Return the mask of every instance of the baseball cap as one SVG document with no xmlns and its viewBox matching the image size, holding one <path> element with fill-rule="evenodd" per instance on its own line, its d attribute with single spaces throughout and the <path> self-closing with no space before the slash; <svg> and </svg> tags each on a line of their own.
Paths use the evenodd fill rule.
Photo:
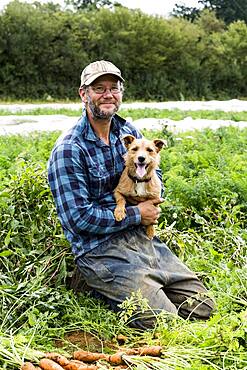
<svg viewBox="0 0 247 370">
<path fill-rule="evenodd" d="M 124 80 L 122 76 L 121 75 L 121 71 L 112 63 L 108 61 L 102 60 L 98 61 L 96 61 L 91 63 L 87 66 L 84 69 L 81 74 L 81 86 L 85 85 L 89 85 L 95 80 L 99 77 L 106 74 L 110 74 L 114 75 L 118 77 L 120 81 L 124 82 Z"/>
</svg>

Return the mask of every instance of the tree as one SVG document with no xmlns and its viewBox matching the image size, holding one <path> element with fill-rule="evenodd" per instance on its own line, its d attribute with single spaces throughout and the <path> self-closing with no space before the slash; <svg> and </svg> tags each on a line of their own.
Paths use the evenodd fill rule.
<svg viewBox="0 0 247 370">
<path fill-rule="evenodd" d="M 188 7 L 184 5 L 176 4 L 175 3 L 175 7 L 173 10 L 172 14 L 176 17 L 181 17 L 192 22 L 194 22 L 200 15 L 200 9 L 193 7 Z"/>
<path fill-rule="evenodd" d="M 110 60 L 120 68 L 126 80 L 125 94 L 127 99 L 147 100 L 207 99 L 229 99 L 247 96 L 246 85 L 247 26 L 244 21 L 233 22 L 228 26 L 216 17 L 215 12 L 205 9 L 193 23 L 177 17 L 166 19 L 162 17 L 148 15 L 138 10 L 131 10 L 127 8 L 114 6 L 114 9 L 105 8 L 86 11 L 70 11 L 37 2 L 29 4 L 15 0 L 9 3 L 0 15 L 0 98 L 43 99 L 49 96 L 55 99 L 77 98 L 81 71 L 90 62 L 101 59 Z"/>
<path fill-rule="evenodd" d="M 247 0 L 198 0 L 198 5 L 202 5 L 203 9 L 207 9 L 215 12 L 218 19 L 222 19 L 227 25 L 233 22 L 238 20 L 242 20 L 247 23 Z M 197 8 L 193 7 L 187 7 L 183 5 L 176 4 L 173 10 L 173 15 L 177 17 L 181 17 L 193 22 L 201 15 L 201 10 Z"/>
<path fill-rule="evenodd" d="M 202 30 L 206 33 L 206 37 L 213 33 L 218 32 L 220 33 L 225 31 L 227 29 L 223 20 L 217 18 L 215 12 L 213 12 L 207 9 L 204 9 L 201 13 L 199 18 L 196 19 L 195 22 L 200 28 Z"/>
<path fill-rule="evenodd" d="M 201 3 L 204 7 L 215 11 L 216 13 L 217 18 L 222 19 L 223 19 L 226 24 L 229 24 L 233 22 L 239 20 L 243 20 L 246 24 L 247 22 L 247 1 L 245 0 L 199 0 L 198 3 Z"/>
<path fill-rule="evenodd" d="M 66 5 L 72 5 L 75 10 L 94 10 L 99 9 L 102 7 L 112 8 L 114 4 L 113 4 L 111 0 L 65 0 Z"/>
</svg>

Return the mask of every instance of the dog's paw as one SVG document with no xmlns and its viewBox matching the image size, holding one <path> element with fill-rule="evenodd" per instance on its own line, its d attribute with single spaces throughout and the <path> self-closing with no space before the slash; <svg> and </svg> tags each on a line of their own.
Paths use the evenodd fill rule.
<svg viewBox="0 0 247 370">
<path fill-rule="evenodd" d="M 114 216 L 117 221 L 119 221 L 123 220 L 126 216 L 126 212 L 124 208 L 116 207 L 114 211 Z"/>
</svg>

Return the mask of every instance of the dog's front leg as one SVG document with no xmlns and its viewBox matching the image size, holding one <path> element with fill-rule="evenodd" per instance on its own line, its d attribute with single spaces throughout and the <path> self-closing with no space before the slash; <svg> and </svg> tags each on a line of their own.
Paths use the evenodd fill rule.
<svg viewBox="0 0 247 370">
<path fill-rule="evenodd" d="M 125 211 L 126 200 L 124 196 L 118 191 L 116 190 L 114 193 L 114 194 L 116 201 L 117 206 L 116 207 L 114 211 L 114 215 L 116 220 L 119 221 L 123 220 L 126 216 L 126 209 Z"/>
<path fill-rule="evenodd" d="M 153 238 L 155 234 L 155 230 L 154 225 L 148 225 L 146 228 L 146 233 L 149 239 L 153 239 Z"/>
</svg>

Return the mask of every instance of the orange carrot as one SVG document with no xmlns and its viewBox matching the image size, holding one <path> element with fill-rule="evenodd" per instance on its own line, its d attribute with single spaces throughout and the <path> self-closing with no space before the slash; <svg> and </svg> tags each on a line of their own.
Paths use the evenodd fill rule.
<svg viewBox="0 0 247 370">
<path fill-rule="evenodd" d="M 117 340 L 120 345 L 125 343 L 127 340 L 128 339 L 127 336 L 123 335 L 124 334 L 119 334 L 119 336 L 118 334 L 116 338 Z"/>
<path fill-rule="evenodd" d="M 77 360 L 70 360 L 69 364 L 64 367 L 66 368 L 64 369 L 68 369 L 67 368 L 66 366 L 68 366 L 72 364 L 75 366 L 73 367 L 80 366 L 86 366 L 87 364 L 81 361 Z"/>
<path fill-rule="evenodd" d="M 40 360 L 39 366 L 44 370 L 64 370 L 64 368 L 60 365 L 52 360 L 50 359 L 44 358 Z"/>
<path fill-rule="evenodd" d="M 94 365 L 89 365 L 77 360 L 71 360 L 69 364 L 65 366 L 64 367 L 65 370 L 97 370 L 98 368 L 98 366 Z"/>
<path fill-rule="evenodd" d="M 109 356 L 109 361 L 111 364 L 118 365 L 125 364 L 125 363 L 122 357 L 125 353 L 123 352 L 118 352 L 114 354 Z"/>
<path fill-rule="evenodd" d="M 27 362 L 23 363 L 23 364 L 20 369 L 23 370 L 36 370 L 35 366 L 30 362 Z"/>
<path fill-rule="evenodd" d="M 45 353 L 45 358 L 52 360 L 58 363 L 59 365 L 64 366 L 68 365 L 70 361 L 64 356 L 54 352 L 47 352 L 49 353 Z"/>
<path fill-rule="evenodd" d="M 156 357 L 161 355 L 162 347 L 160 346 L 151 346 L 147 347 L 142 347 L 137 350 L 139 350 L 139 354 L 142 356 L 143 356 L 147 355 Z"/>
<path fill-rule="evenodd" d="M 122 349 L 125 354 L 128 355 L 138 355 L 140 351 L 138 350 L 140 349 L 134 348 L 125 348 L 127 349 Z"/>
<path fill-rule="evenodd" d="M 94 365 L 81 365 L 70 363 L 72 364 L 70 364 L 66 366 L 66 370 L 97 370 L 98 368 L 98 366 Z"/>
<path fill-rule="evenodd" d="M 87 362 L 93 362 L 97 361 L 101 359 L 104 359 L 108 361 L 109 357 L 108 355 L 101 353 L 88 352 L 86 351 L 81 350 L 79 351 L 74 352 L 73 357 L 74 359 Z"/>
</svg>

